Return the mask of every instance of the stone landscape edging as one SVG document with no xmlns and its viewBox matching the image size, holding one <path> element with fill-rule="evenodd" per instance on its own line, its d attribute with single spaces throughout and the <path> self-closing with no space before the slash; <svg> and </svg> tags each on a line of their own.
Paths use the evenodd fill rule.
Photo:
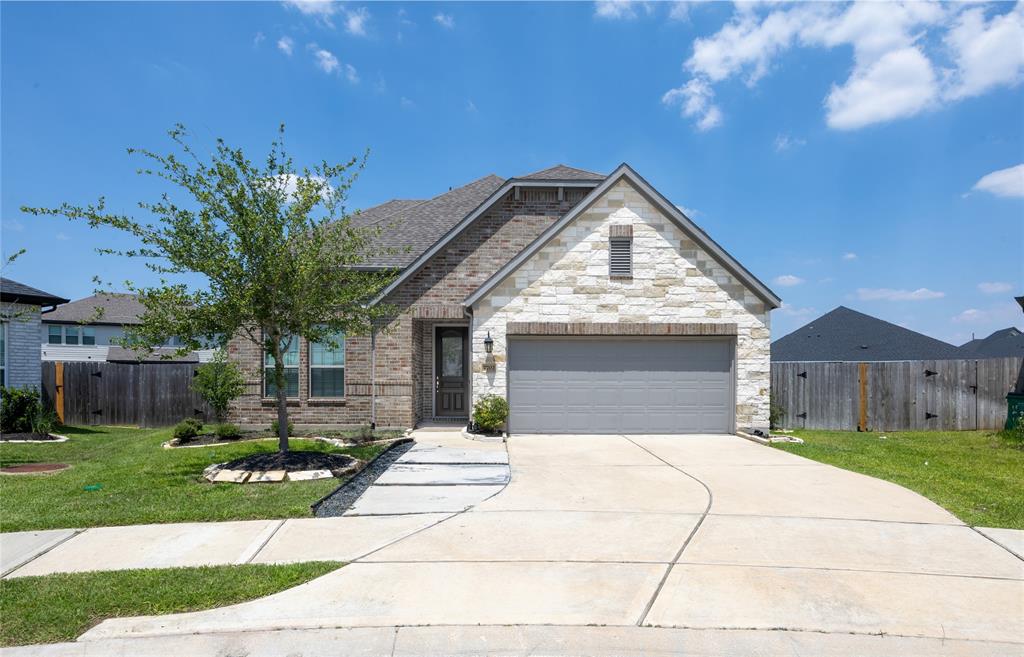
<svg viewBox="0 0 1024 657">
<path fill-rule="evenodd" d="M 68 441 L 71 437 L 64 435 L 52 433 L 46 434 L 55 437 L 49 440 L 5 440 L 0 442 L 8 443 L 29 444 L 38 444 L 61 443 Z"/>
</svg>

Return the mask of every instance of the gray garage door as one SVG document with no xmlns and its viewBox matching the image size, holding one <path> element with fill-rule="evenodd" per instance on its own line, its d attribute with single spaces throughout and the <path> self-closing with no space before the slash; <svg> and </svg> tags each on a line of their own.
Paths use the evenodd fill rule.
<svg viewBox="0 0 1024 657">
<path fill-rule="evenodd" d="M 621 338 L 514 338 L 510 339 L 509 370 L 510 432 L 517 433 L 728 433 L 734 429 L 733 342 L 728 339 Z"/>
</svg>

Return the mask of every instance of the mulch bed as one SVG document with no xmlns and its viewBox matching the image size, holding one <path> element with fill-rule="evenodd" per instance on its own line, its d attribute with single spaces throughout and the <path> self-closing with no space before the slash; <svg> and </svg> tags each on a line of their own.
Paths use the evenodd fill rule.
<svg viewBox="0 0 1024 657">
<path fill-rule="evenodd" d="M 0 434 L 0 442 L 36 441 L 44 441 L 59 440 L 59 437 L 49 434 L 28 433 L 10 433 Z"/>
<path fill-rule="evenodd" d="M 333 472 L 345 470 L 355 464 L 357 460 L 348 455 L 309 451 L 290 451 L 285 453 L 275 452 L 254 454 L 231 461 L 223 465 L 221 469 L 232 470 L 267 471 L 280 470 L 291 472 L 310 470 L 329 470 Z"/>
<path fill-rule="evenodd" d="M 69 468 L 70 464 L 58 463 L 31 463 L 4 467 L 0 468 L 0 473 L 5 474 L 34 474 L 56 472 Z"/>
</svg>

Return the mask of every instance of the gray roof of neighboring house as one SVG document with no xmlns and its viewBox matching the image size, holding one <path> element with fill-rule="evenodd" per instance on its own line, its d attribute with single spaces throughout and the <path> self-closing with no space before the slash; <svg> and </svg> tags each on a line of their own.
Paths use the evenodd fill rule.
<svg viewBox="0 0 1024 657">
<path fill-rule="evenodd" d="M 1024 332 L 1014 327 L 1009 327 L 994 332 L 985 338 L 975 339 L 960 346 L 963 358 L 996 358 L 1008 356 L 1024 356 Z"/>
<path fill-rule="evenodd" d="M 378 255 L 368 259 L 364 265 L 374 267 L 405 267 L 411 263 L 449 230 L 483 202 L 504 183 L 503 179 L 495 175 L 489 175 L 425 201 L 393 200 L 367 209 L 353 216 L 352 221 L 355 226 L 377 226 L 383 229 L 375 244 L 381 249 L 392 249 L 394 253 Z"/>
<path fill-rule="evenodd" d="M 771 343 L 771 361 L 840 361 L 845 362 L 915 360 L 944 360 L 964 358 L 964 354 L 958 347 L 868 315 L 841 306 Z"/>
<path fill-rule="evenodd" d="M 122 293 L 100 293 L 62 305 L 51 311 L 42 314 L 41 320 L 45 323 L 84 323 L 106 325 L 115 325 L 138 324 L 140 316 L 146 309 L 134 294 Z"/>
<path fill-rule="evenodd" d="M 567 166 L 559 163 L 558 165 L 522 176 L 517 177 L 518 180 L 587 181 L 602 181 L 606 175 Z"/>
<path fill-rule="evenodd" d="M 49 293 L 8 278 L 0 278 L 0 300 L 11 303 L 21 303 L 44 306 L 54 305 L 68 302 L 68 299 L 56 296 Z"/>
</svg>

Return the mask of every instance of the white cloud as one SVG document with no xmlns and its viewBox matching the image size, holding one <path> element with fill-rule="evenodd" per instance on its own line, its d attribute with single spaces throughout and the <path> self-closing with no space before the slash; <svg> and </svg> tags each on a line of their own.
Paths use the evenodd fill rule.
<svg viewBox="0 0 1024 657">
<path fill-rule="evenodd" d="M 778 152 L 783 152 L 795 148 L 804 146 L 806 142 L 804 139 L 793 137 L 787 134 L 781 134 L 781 133 L 776 136 L 774 143 L 775 150 Z"/>
<path fill-rule="evenodd" d="M 669 16 L 670 20 L 684 21 L 689 20 L 690 2 L 678 0 L 669 3 L 670 5 Z"/>
<path fill-rule="evenodd" d="M 947 98 L 958 99 L 978 95 L 998 86 L 1010 86 L 1018 84 L 1024 75 L 1024 10 L 1024 4 L 1018 2 L 1011 11 L 985 20 L 985 7 L 975 7 L 961 13 L 944 40 L 951 51 L 956 67 L 949 75 L 951 84 L 946 93 Z"/>
<path fill-rule="evenodd" d="M 294 48 L 294 42 L 292 38 L 288 36 L 282 36 L 277 42 L 277 48 L 286 54 L 286 55 L 291 56 L 293 52 Z"/>
<path fill-rule="evenodd" d="M 841 257 L 842 260 L 847 261 L 852 261 L 858 258 L 857 254 L 852 252 L 845 252 Z"/>
<path fill-rule="evenodd" d="M 55 239 L 63 241 L 67 241 L 71 239 L 66 233 L 62 232 L 58 232 L 57 234 L 56 232 Z"/>
<path fill-rule="evenodd" d="M 706 108 L 682 113 L 707 129 L 722 122 L 721 107 L 711 104 L 713 85 L 738 76 L 751 88 L 767 75 L 782 53 L 795 48 L 828 48 L 852 47 L 852 64 L 847 80 L 834 81 L 823 102 L 829 127 L 844 131 L 910 117 L 952 101 L 998 87 L 1018 84 L 1024 76 L 1024 4 L 1019 2 L 1011 11 L 986 18 L 992 7 L 964 8 L 963 4 L 926 2 L 786 3 L 738 3 L 730 19 L 714 34 L 694 40 L 691 55 L 684 64 L 690 80 L 665 95 L 671 99 L 698 90 Z M 930 37 L 933 32 L 945 35 L 941 41 Z M 935 65 L 940 58 L 953 68 Z M 707 118 L 714 108 L 714 121 Z"/>
<path fill-rule="evenodd" d="M 695 219 L 697 217 L 702 214 L 698 209 L 690 208 L 680 205 L 675 206 L 686 216 L 691 219 Z"/>
<path fill-rule="evenodd" d="M 334 27 L 331 18 L 337 11 L 340 5 L 330 0 L 283 0 L 283 4 L 287 7 L 295 9 L 304 15 L 312 17 L 320 21 L 329 26 Z"/>
<path fill-rule="evenodd" d="M 283 174 L 276 177 L 276 181 L 283 185 L 284 192 L 290 197 L 295 197 L 298 190 L 298 181 L 302 178 L 293 174 Z M 323 189 L 322 188 L 321 196 L 326 199 L 333 193 L 333 189 L 328 183 Z M 310 176 L 310 179 L 322 183 L 327 183 L 325 178 L 318 176 Z M 272 178 L 267 180 L 272 184 L 275 178 Z"/>
<path fill-rule="evenodd" d="M 340 71 L 341 65 L 337 57 L 331 52 L 325 49 L 320 48 L 312 43 L 310 47 L 313 52 L 316 64 L 324 73 L 333 74 Z"/>
<path fill-rule="evenodd" d="M 883 288 L 872 289 L 870 288 L 857 288 L 857 298 L 863 301 L 873 301 L 877 300 L 890 301 L 916 301 L 936 299 L 945 297 L 945 293 L 924 288 L 920 288 L 916 290 L 910 290 Z"/>
<path fill-rule="evenodd" d="M 1004 293 L 1009 292 L 1013 289 L 1013 285 L 1006 282 L 982 282 L 977 285 L 978 289 L 984 294 L 989 295 Z"/>
<path fill-rule="evenodd" d="M 454 29 L 455 25 L 455 20 L 452 15 L 439 12 L 433 16 L 433 20 L 442 27 L 449 30 Z"/>
<path fill-rule="evenodd" d="M 253 42 L 253 46 L 258 47 L 266 38 L 263 32 L 259 31 L 254 35 Z"/>
<path fill-rule="evenodd" d="M 356 68 L 350 64 L 344 64 L 345 78 L 351 83 L 356 84 L 360 82 L 360 78 Z"/>
<path fill-rule="evenodd" d="M 479 110 L 472 99 L 468 99 L 466 105 L 466 111 L 471 113 L 475 113 Z"/>
<path fill-rule="evenodd" d="M 636 18 L 638 14 L 636 10 L 639 8 L 649 14 L 652 10 L 651 3 L 638 0 L 598 0 L 595 3 L 595 16 L 601 18 L 615 20 L 627 20 Z M 677 11 L 674 6 L 672 12 Z"/>
<path fill-rule="evenodd" d="M 705 131 L 716 127 L 722 123 L 722 114 L 718 106 L 713 103 L 714 91 L 706 81 L 699 78 L 693 78 L 682 86 L 668 91 L 662 96 L 662 103 L 668 106 L 680 105 L 681 116 L 696 118 L 698 130 Z"/>
<path fill-rule="evenodd" d="M 1014 197 L 1019 198 L 1024 197 L 1024 163 L 1004 169 L 995 171 L 984 176 L 973 186 L 973 190 L 987 192 L 1002 197 Z"/>
<path fill-rule="evenodd" d="M 358 36 L 366 36 L 366 24 L 370 18 L 370 12 L 365 6 L 354 10 L 347 10 L 345 13 L 345 28 L 348 33 Z"/>
<path fill-rule="evenodd" d="M 404 109 L 411 109 L 415 108 L 415 102 L 408 98 L 404 96 L 400 97 L 400 106 Z"/>
<path fill-rule="evenodd" d="M 779 286 L 788 287 L 794 286 L 804 283 L 804 279 L 794 275 L 788 274 L 780 275 L 773 279 L 773 283 Z"/>
<path fill-rule="evenodd" d="M 1013 302 L 1007 302 L 994 305 L 986 309 L 970 308 L 963 311 L 951 318 L 951 322 L 963 324 L 988 325 L 988 330 L 994 330 L 1001 326 L 1018 322 L 1020 318 L 1020 306 Z"/>
<path fill-rule="evenodd" d="M 817 310 L 811 307 L 795 307 L 790 304 L 783 302 L 778 309 L 781 313 L 788 316 L 797 318 L 806 317 L 817 315 Z"/>
</svg>

